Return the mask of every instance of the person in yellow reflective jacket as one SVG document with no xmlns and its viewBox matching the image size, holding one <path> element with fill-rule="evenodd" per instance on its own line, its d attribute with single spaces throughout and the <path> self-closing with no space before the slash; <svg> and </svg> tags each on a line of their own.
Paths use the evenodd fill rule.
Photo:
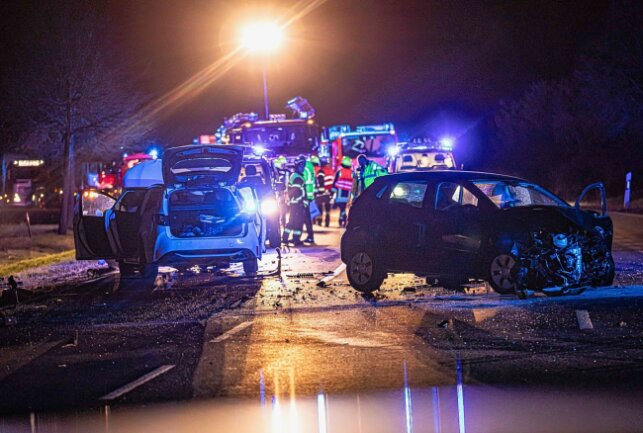
<svg viewBox="0 0 643 433">
<path fill-rule="evenodd" d="M 314 243 L 314 234 L 312 220 L 310 213 L 310 203 L 314 201 L 315 181 L 315 170 L 314 165 L 311 159 L 307 159 L 304 155 L 298 156 L 297 162 L 303 161 L 304 165 L 304 170 L 303 175 L 305 186 L 305 191 L 306 195 L 305 200 L 306 213 L 304 221 L 304 225 L 307 233 L 307 237 L 303 242 Z"/>
<path fill-rule="evenodd" d="M 295 172 L 290 175 L 287 191 L 288 197 L 288 203 L 290 211 L 287 223 L 282 236 L 282 242 L 287 245 L 289 240 L 292 236 L 292 241 L 295 246 L 302 245 L 301 239 L 302 231 L 308 209 L 306 205 L 306 196 L 304 176 L 305 161 L 297 161 L 295 167 Z"/>
<path fill-rule="evenodd" d="M 388 174 L 387 169 L 369 159 L 365 155 L 361 154 L 357 158 L 358 166 L 354 173 L 355 183 L 354 181 L 353 196 L 355 198 L 357 197 L 374 182 L 376 178 Z"/>
</svg>

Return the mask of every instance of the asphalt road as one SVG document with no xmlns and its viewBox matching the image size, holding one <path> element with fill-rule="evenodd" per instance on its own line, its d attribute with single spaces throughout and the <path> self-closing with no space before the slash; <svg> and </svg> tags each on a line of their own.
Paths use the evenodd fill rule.
<svg viewBox="0 0 643 433">
<path fill-rule="evenodd" d="M 461 294 L 426 285 L 423 280 L 410 275 L 390 276 L 374 298 L 365 298 L 350 288 L 340 265 L 338 246 L 341 232 L 338 228 L 320 229 L 315 246 L 284 251 L 281 277 L 274 274 L 278 259 L 273 251 L 262 261 L 260 278 L 247 279 L 237 267 L 223 273 L 176 276 L 165 274 L 153 281 L 121 280 L 117 274 L 36 296 L 4 314 L 17 322 L 0 328 L 0 414 L 86 409 L 221 397 L 238 397 L 266 401 L 296 391 L 298 396 L 367 394 L 412 388 L 425 390 L 438 386 L 519 386 L 530 390 L 550 387 L 585 392 L 598 389 L 642 401 L 643 354 L 643 217 L 615 214 L 615 255 L 618 276 L 614 286 L 589 290 L 578 296 L 551 298 L 539 296 L 525 300 L 495 294 L 480 284 Z"/>
</svg>

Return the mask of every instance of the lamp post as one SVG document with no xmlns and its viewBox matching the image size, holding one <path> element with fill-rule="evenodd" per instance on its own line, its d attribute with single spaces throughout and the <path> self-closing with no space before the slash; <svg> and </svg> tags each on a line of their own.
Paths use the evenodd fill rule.
<svg viewBox="0 0 643 433">
<path fill-rule="evenodd" d="M 263 83 L 264 99 L 265 119 L 269 118 L 268 88 L 267 84 L 266 61 L 266 56 L 277 49 L 281 44 L 283 37 L 283 32 L 281 27 L 277 24 L 273 22 L 257 22 L 246 25 L 243 29 L 241 35 L 241 43 L 244 48 L 253 53 L 258 53 L 262 55 L 262 71 Z"/>
</svg>

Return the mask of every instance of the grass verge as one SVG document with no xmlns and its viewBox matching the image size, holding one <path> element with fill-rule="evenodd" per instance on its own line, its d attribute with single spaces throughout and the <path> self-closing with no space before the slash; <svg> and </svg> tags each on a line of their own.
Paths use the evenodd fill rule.
<svg viewBox="0 0 643 433">
<path fill-rule="evenodd" d="M 9 276 L 23 271 L 32 268 L 54 264 L 75 259 L 75 250 L 69 250 L 58 253 L 50 254 L 35 258 L 20 260 L 10 264 L 0 266 L 0 276 L 8 277 Z"/>
</svg>

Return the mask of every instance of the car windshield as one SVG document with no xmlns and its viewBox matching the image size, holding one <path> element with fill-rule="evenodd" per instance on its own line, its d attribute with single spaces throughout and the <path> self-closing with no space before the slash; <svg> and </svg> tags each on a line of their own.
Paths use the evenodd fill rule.
<svg viewBox="0 0 643 433">
<path fill-rule="evenodd" d="M 312 125 L 296 125 L 274 124 L 272 125 L 257 125 L 244 130 L 240 143 L 249 143 L 253 145 L 259 145 L 276 154 L 282 153 L 291 155 L 303 153 L 307 153 L 318 146 L 318 131 L 316 127 Z"/>
<path fill-rule="evenodd" d="M 481 191 L 500 209 L 531 206 L 545 206 L 568 207 L 569 205 L 561 199 L 557 197 L 552 193 L 539 186 L 532 183 L 519 181 L 495 180 L 479 180 L 471 182 Z"/>
<path fill-rule="evenodd" d="M 396 143 L 396 139 L 394 135 L 387 134 L 383 135 L 365 135 L 357 137 L 346 137 L 342 139 L 342 148 L 343 154 L 355 159 L 360 154 L 364 154 L 368 157 L 382 157 L 387 155 L 387 149 Z"/>
</svg>

